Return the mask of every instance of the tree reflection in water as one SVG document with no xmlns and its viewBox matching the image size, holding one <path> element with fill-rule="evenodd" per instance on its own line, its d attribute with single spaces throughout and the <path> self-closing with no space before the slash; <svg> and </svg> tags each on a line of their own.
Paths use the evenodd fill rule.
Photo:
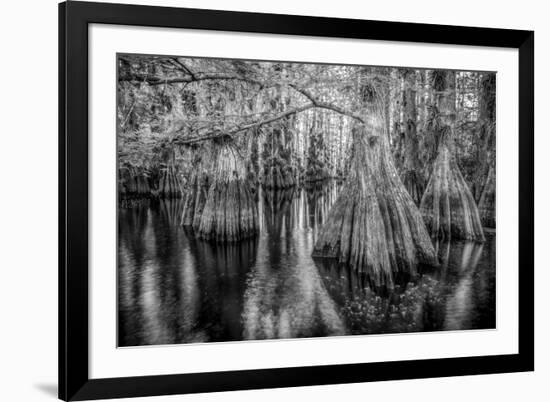
<svg viewBox="0 0 550 402">
<path fill-rule="evenodd" d="M 255 259 L 256 247 L 255 242 L 243 242 L 221 246 L 196 240 L 192 233 L 187 235 L 179 224 L 179 216 L 174 210 L 181 211 L 180 206 L 174 207 L 174 201 L 150 201 L 121 212 L 121 218 L 129 225 L 120 225 L 119 238 L 119 345 L 129 346 L 235 340 L 242 339 L 242 330 L 240 318 L 246 273 Z"/>
<path fill-rule="evenodd" d="M 311 255 L 316 235 L 338 193 L 339 185 L 333 184 L 305 189 L 278 191 L 258 190 L 258 206 L 260 214 L 260 235 L 257 239 L 224 245 L 200 240 L 191 232 L 186 232 L 180 224 L 182 208 L 181 201 L 139 201 L 119 207 L 118 292 L 119 317 L 118 336 L 120 346 L 229 341 L 237 340 L 328 336 L 334 335 L 490 328 L 495 326 L 495 290 L 494 235 L 484 244 L 461 242 L 436 244 L 442 267 L 435 269 L 420 269 L 417 277 L 398 276 L 394 288 L 375 288 L 364 278 L 330 260 L 312 260 Z"/>
<path fill-rule="evenodd" d="M 303 191 L 297 198 L 293 190 L 285 191 L 265 191 L 260 195 L 264 219 L 263 226 L 265 233 L 260 240 L 258 255 L 255 265 L 248 277 L 243 314 L 244 330 L 243 339 L 289 338 L 340 335 L 345 334 L 345 329 L 334 302 L 328 294 L 322 282 L 317 269 L 309 257 L 309 253 L 313 246 L 311 237 L 306 234 L 310 232 L 307 207 L 313 210 L 313 220 L 320 213 L 314 205 L 306 204 Z M 303 207 L 307 209 L 303 215 Z"/>
<path fill-rule="evenodd" d="M 482 328 L 494 328 L 494 311 L 495 307 L 494 292 L 494 266 L 484 265 L 493 263 L 492 258 L 494 251 L 494 236 L 486 244 L 471 242 L 441 242 L 436 245 L 441 265 L 438 269 L 422 269 L 416 278 L 400 276 L 393 288 L 376 288 L 369 283 L 368 279 L 326 260 L 316 261 L 323 274 L 325 285 L 333 297 L 342 308 L 342 313 L 351 334 L 395 333 Z M 482 259 L 485 264 L 479 264 Z"/>
</svg>

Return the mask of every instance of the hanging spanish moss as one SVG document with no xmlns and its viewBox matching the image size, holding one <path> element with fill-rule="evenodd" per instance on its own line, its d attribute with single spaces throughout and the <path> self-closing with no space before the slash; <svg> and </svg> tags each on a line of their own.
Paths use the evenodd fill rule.
<svg viewBox="0 0 550 402">
<path fill-rule="evenodd" d="M 122 53 L 117 56 L 116 133 L 118 181 L 117 240 L 118 347 L 127 346 L 281 338 L 495 328 L 496 232 L 480 225 L 494 225 L 496 157 L 496 73 L 406 67 L 346 65 Z M 485 243 L 457 238 L 479 238 L 486 235 Z"/>
<path fill-rule="evenodd" d="M 257 206 L 250 188 L 250 184 L 247 179 L 247 172 L 245 164 L 235 147 L 228 143 L 224 143 L 218 146 L 210 175 L 209 187 L 204 205 L 199 221 L 194 224 L 196 230 L 201 238 L 223 242 L 235 241 L 254 236 L 259 232 L 259 222 Z"/>
<path fill-rule="evenodd" d="M 349 175 L 338 198 L 330 212 L 327 221 L 321 230 L 314 248 L 313 256 L 338 258 L 341 263 L 348 264 L 358 271 L 367 274 L 377 285 L 393 283 L 393 274 L 400 271 L 414 274 L 418 264 L 438 265 L 436 254 L 417 207 L 400 180 L 391 158 L 380 107 L 373 106 L 367 109 L 367 121 L 364 127 L 354 129 L 353 137 L 353 159 Z"/>
<path fill-rule="evenodd" d="M 480 241 L 484 241 L 483 230 L 475 201 L 458 167 L 445 142 L 441 141 L 431 176 L 421 202 L 420 208 L 427 227 L 432 237 L 446 239 L 460 239 Z"/>
<path fill-rule="evenodd" d="M 480 219 L 482 224 L 487 227 L 494 228 L 496 227 L 495 212 L 496 211 L 495 204 L 495 172 L 493 168 L 490 168 L 478 205 Z"/>
</svg>

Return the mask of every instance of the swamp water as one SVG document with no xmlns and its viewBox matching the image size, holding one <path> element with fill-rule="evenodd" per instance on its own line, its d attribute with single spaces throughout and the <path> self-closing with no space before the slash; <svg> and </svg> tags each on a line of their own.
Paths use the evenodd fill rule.
<svg viewBox="0 0 550 402">
<path fill-rule="evenodd" d="M 331 260 L 312 258 L 311 254 L 317 234 L 338 194 L 339 184 L 332 182 L 316 188 L 279 191 L 260 190 L 258 197 L 260 220 L 260 234 L 256 239 L 223 245 L 200 240 L 180 225 L 183 202 L 179 200 L 153 200 L 124 201 L 118 209 L 118 346 L 128 346 L 345 335 L 495 328 L 495 235 L 488 232 L 486 243 L 462 242 L 441 242 L 436 245 L 442 267 L 422 270 L 416 278 L 399 277 L 393 289 L 373 289 L 366 279 Z"/>
</svg>

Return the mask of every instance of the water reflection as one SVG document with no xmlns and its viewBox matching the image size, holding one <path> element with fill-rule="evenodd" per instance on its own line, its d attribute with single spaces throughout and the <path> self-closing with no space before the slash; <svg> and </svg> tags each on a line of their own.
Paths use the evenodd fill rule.
<svg viewBox="0 0 550 402">
<path fill-rule="evenodd" d="M 485 244 L 470 242 L 452 242 L 440 243 L 436 245 L 441 265 L 439 269 L 427 268 L 421 269 L 418 278 L 399 278 L 394 288 L 377 288 L 370 286 L 367 278 L 333 262 L 325 260 L 315 261 L 323 274 L 325 285 L 334 299 L 340 307 L 351 334 L 391 333 L 486 328 L 495 328 L 494 269 L 494 236 Z"/>
<path fill-rule="evenodd" d="M 141 201 L 122 205 L 119 209 L 118 293 L 119 307 L 119 346 L 259 339 L 328 336 L 333 335 L 465 329 L 472 328 L 493 328 L 495 324 L 495 301 L 494 236 L 483 245 L 469 242 L 436 244 L 442 268 L 421 270 L 417 278 L 401 277 L 392 289 L 372 288 L 367 279 L 329 260 L 312 260 L 311 253 L 317 233 L 338 194 L 339 186 L 333 183 L 327 186 L 281 191 L 257 191 L 261 233 L 258 239 L 226 245 L 201 241 L 180 226 L 182 206 L 180 201 Z"/>
<path fill-rule="evenodd" d="M 288 191 L 269 191 L 260 193 L 263 216 L 263 232 L 259 242 L 258 256 L 255 264 L 248 277 L 245 295 L 245 305 L 242 315 L 244 326 L 243 339 L 254 339 L 285 338 L 337 335 L 345 334 L 345 327 L 334 302 L 328 294 L 321 280 L 319 273 L 309 255 L 313 246 L 313 239 L 310 218 L 317 219 L 308 213 L 308 209 L 313 210 L 315 216 L 318 209 L 314 202 L 310 205 L 303 191 L 299 192 Z"/>
<path fill-rule="evenodd" d="M 240 318 L 243 302 L 244 287 L 246 274 L 255 260 L 256 244 L 252 241 L 222 246 L 199 241 L 191 234 L 186 234 L 179 224 L 179 215 L 174 213 L 174 201 L 146 202 L 129 210 L 119 211 L 119 319 L 119 345 L 143 345 L 235 340 L 242 339 L 242 327 Z"/>
</svg>

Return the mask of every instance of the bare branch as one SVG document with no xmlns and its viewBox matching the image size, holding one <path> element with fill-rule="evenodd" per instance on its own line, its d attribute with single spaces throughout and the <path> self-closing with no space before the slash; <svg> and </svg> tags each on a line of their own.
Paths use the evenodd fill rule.
<svg viewBox="0 0 550 402">
<path fill-rule="evenodd" d="M 365 120 L 359 116 L 336 105 L 319 100 L 305 88 L 301 88 L 291 83 L 272 83 L 255 80 L 231 73 L 203 73 L 205 72 L 194 73 L 184 64 L 178 58 L 170 58 L 172 64 L 177 66 L 178 70 L 184 73 L 184 76 L 175 78 L 151 77 L 137 74 L 120 76 L 118 81 L 135 82 L 146 82 L 150 85 L 155 85 L 196 82 L 210 80 L 233 80 L 245 82 L 259 86 L 260 90 L 276 86 L 288 86 L 300 94 L 308 99 L 310 103 L 281 113 L 272 117 L 240 126 L 225 132 L 218 130 L 213 131 L 205 135 L 189 138 L 180 138 L 176 137 L 172 142 L 176 144 L 188 144 L 225 137 L 232 137 L 238 133 L 265 125 L 306 110 L 314 108 L 319 108 L 329 110 L 352 118 L 362 124 L 365 124 Z"/>
<path fill-rule="evenodd" d="M 173 140 L 173 144 L 185 145 L 207 140 L 211 140 L 226 137 L 232 138 L 235 135 L 248 130 L 272 123 L 276 121 L 307 110 L 315 108 L 320 108 L 330 110 L 355 119 L 362 124 L 366 124 L 362 118 L 336 106 L 326 103 L 318 101 L 313 97 L 311 97 L 311 103 L 286 111 L 269 118 L 243 125 L 227 132 L 217 131 L 209 133 L 205 135 L 189 138 L 177 138 Z M 300 92 L 305 90 L 299 89 Z"/>
<path fill-rule="evenodd" d="M 201 136 L 181 139 L 177 138 L 173 140 L 173 144 L 185 145 L 207 140 L 210 140 L 225 137 L 232 137 L 235 135 L 244 131 L 260 127 L 272 123 L 276 121 L 304 111 L 315 107 L 314 103 L 310 103 L 300 107 L 286 111 L 269 118 L 241 126 L 227 132 L 218 131 Z"/>
<path fill-rule="evenodd" d="M 320 101 L 313 96 L 310 92 L 305 89 L 296 86 L 292 84 L 287 84 L 292 88 L 310 100 L 310 103 L 281 113 L 269 118 L 243 125 L 227 132 L 223 132 L 218 130 L 204 135 L 191 138 L 177 138 L 173 140 L 173 144 L 186 145 L 202 141 L 218 139 L 223 137 L 230 138 L 239 133 L 255 128 L 272 123 L 276 121 L 307 110 L 315 108 L 319 108 L 333 111 L 342 115 L 347 116 L 356 120 L 362 124 L 365 124 L 365 120 L 359 116 L 351 112 L 332 104 Z"/>
<path fill-rule="evenodd" d="M 320 101 L 315 98 L 310 92 L 303 88 L 300 88 L 292 84 L 287 84 L 296 91 L 308 98 L 315 107 L 331 110 L 336 112 L 340 114 L 348 116 L 358 121 L 363 124 L 365 124 L 364 119 L 357 115 L 351 112 L 332 104 Z"/>
<path fill-rule="evenodd" d="M 169 84 L 186 83 L 211 80 L 235 80 L 249 83 L 263 87 L 264 85 L 262 82 L 242 77 L 237 75 L 221 73 L 195 73 L 193 74 L 188 74 L 184 76 L 175 78 L 152 76 L 147 77 L 143 75 L 136 74 L 130 75 L 121 75 L 119 78 L 119 82 L 125 82 L 140 83 L 145 82 L 148 84 L 153 86 L 158 85 Z"/>
<path fill-rule="evenodd" d="M 178 68 L 183 69 L 184 72 L 192 77 L 194 77 L 194 73 L 193 72 L 188 66 L 183 63 L 176 57 L 172 58 L 171 59 L 171 60 Z"/>
</svg>

